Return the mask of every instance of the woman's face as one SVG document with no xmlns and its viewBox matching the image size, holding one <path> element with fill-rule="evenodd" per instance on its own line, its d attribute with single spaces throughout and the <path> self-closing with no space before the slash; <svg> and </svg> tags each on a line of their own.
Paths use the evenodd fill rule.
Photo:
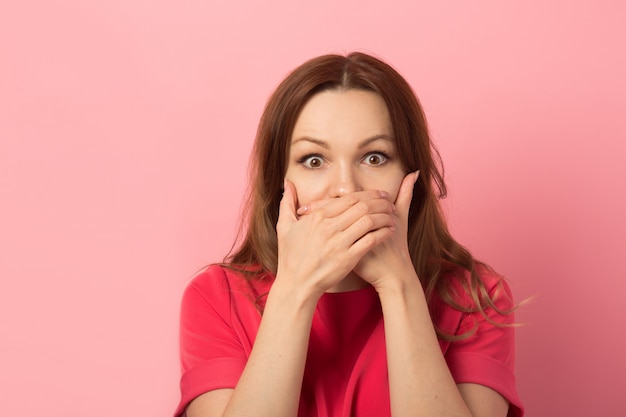
<svg viewBox="0 0 626 417">
<path fill-rule="evenodd" d="M 293 130 L 285 177 L 293 183 L 297 191 L 298 206 L 322 199 L 337 197 L 356 191 L 371 190 L 383 190 L 387 192 L 390 200 L 394 202 L 405 172 L 394 145 L 392 125 L 387 107 L 382 97 L 373 92 L 358 90 L 341 91 L 337 90 L 329 90 L 317 94 L 308 101 L 302 110 Z"/>
</svg>

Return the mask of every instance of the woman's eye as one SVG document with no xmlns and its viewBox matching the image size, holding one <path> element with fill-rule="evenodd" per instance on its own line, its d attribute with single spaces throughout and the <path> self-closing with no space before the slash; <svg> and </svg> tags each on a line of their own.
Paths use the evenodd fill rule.
<svg viewBox="0 0 626 417">
<path fill-rule="evenodd" d="M 323 159 L 319 156 L 311 156 L 304 158 L 301 162 L 302 164 L 308 168 L 320 168 L 323 164 Z"/>
<path fill-rule="evenodd" d="M 366 156 L 364 160 L 366 164 L 374 166 L 380 165 L 386 162 L 388 158 L 383 154 L 381 153 L 371 153 Z"/>
</svg>

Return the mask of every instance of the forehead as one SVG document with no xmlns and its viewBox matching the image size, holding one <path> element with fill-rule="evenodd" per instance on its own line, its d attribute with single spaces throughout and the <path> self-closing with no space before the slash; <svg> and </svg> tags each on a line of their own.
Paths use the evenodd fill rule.
<svg viewBox="0 0 626 417">
<path fill-rule="evenodd" d="M 376 135 L 382 135 L 391 136 L 393 131 L 388 109 L 382 97 L 376 93 L 362 90 L 328 90 L 316 94 L 305 104 L 300 113 L 293 130 L 291 141 L 307 136 L 325 140 L 342 139 L 362 139 Z"/>
</svg>

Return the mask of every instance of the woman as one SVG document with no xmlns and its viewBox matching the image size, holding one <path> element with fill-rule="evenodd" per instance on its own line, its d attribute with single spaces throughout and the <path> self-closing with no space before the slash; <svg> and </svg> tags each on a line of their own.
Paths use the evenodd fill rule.
<svg viewBox="0 0 626 417">
<path fill-rule="evenodd" d="M 181 315 L 182 399 L 176 414 L 191 417 L 262 416 L 274 417 L 317 416 L 397 417 L 410 416 L 521 416 L 523 411 L 516 393 L 513 371 L 513 304 L 507 284 L 487 266 L 479 262 L 449 235 L 437 200 L 445 195 L 445 187 L 420 105 L 407 82 L 388 65 L 369 55 L 354 52 L 346 57 L 330 55 L 310 60 L 292 72 L 271 96 L 260 123 L 253 154 L 245 239 L 226 263 L 209 267 L 196 276 L 185 292 Z"/>
</svg>

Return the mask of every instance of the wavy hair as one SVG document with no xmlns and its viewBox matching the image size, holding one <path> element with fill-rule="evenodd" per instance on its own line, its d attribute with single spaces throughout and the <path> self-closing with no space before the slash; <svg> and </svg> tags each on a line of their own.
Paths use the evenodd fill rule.
<svg viewBox="0 0 626 417">
<path fill-rule="evenodd" d="M 511 310 L 504 311 L 495 306 L 496 293 L 491 297 L 476 269 L 485 265 L 474 259 L 469 251 L 453 239 L 447 227 L 439 202 L 447 193 L 440 156 L 429 135 L 427 124 L 421 105 L 407 81 L 388 64 L 370 55 L 357 52 L 346 55 L 325 55 L 309 60 L 291 72 L 282 82 L 269 99 L 259 124 L 250 166 L 250 181 L 240 233 L 243 237 L 239 247 L 226 257 L 223 265 L 237 270 L 250 279 L 270 273 L 275 274 L 277 269 L 278 247 L 276 227 L 292 132 L 301 110 L 310 98 L 321 91 L 332 90 L 344 91 L 354 89 L 374 92 L 383 98 L 389 110 L 396 149 L 406 173 L 421 170 L 415 186 L 408 219 L 408 246 L 413 265 L 424 289 L 428 302 L 432 307 L 433 295 L 438 294 L 442 301 L 461 311 L 484 313 L 485 308 L 492 308 L 501 314 L 508 314 Z M 458 283 L 472 303 L 461 302 L 458 292 Z M 440 337 L 451 340 L 452 336 L 443 334 L 437 329 Z"/>
</svg>

